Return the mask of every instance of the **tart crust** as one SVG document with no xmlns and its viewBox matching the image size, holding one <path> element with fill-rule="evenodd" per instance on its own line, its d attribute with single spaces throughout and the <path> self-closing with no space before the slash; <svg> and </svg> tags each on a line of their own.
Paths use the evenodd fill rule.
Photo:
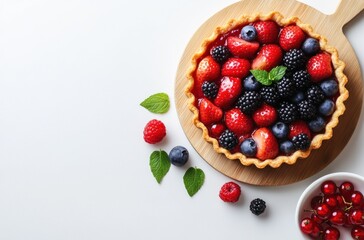
<svg viewBox="0 0 364 240">
<path fill-rule="evenodd" d="M 339 124 L 339 118 L 345 111 L 344 101 L 349 97 L 349 93 L 345 86 L 348 80 L 344 73 L 345 63 L 339 58 L 337 49 L 327 44 L 327 39 L 319 34 L 314 32 L 312 27 L 308 24 L 303 23 L 296 17 L 285 18 L 278 12 L 272 12 L 266 15 L 258 13 L 253 15 L 244 15 L 238 19 L 232 19 L 224 26 L 216 28 L 210 37 L 204 40 L 199 50 L 194 55 L 191 62 L 191 66 L 188 71 L 187 76 L 188 81 L 185 93 L 188 98 L 188 107 L 193 113 L 193 121 L 194 125 L 202 130 L 202 135 L 205 140 L 213 145 L 213 149 L 217 152 L 224 155 L 231 160 L 239 160 L 243 166 L 255 165 L 258 168 L 264 168 L 268 166 L 276 169 L 284 163 L 291 165 L 295 163 L 300 158 L 307 158 L 313 149 L 319 149 L 323 141 L 331 138 L 333 134 L 333 129 Z M 210 137 L 207 128 L 203 123 L 199 121 L 199 111 L 195 104 L 195 97 L 193 93 L 194 81 L 193 73 L 197 70 L 198 59 L 202 57 L 208 49 L 209 44 L 216 40 L 219 35 L 227 32 L 239 26 L 257 21 L 258 20 L 273 20 L 281 27 L 293 24 L 298 26 L 309 36 L 319 40 L 321 50 L 325 51 L 331 54 L 331 58 L 335 74 L 339 84 L 339 95 L 336 101 L 336 109 L 332 115 L 330 120 L 325 127 L 325 132 L 315 135 L 311 142 L 310 147 L 305 151 L 299 150 L 288 156 L 278 156 L 273 159 L 262 160 L 255 158 L 249 158 L 241 153 L 232 153 L 228 150 L 219 146 L 217 139 Z"/>
</svg>

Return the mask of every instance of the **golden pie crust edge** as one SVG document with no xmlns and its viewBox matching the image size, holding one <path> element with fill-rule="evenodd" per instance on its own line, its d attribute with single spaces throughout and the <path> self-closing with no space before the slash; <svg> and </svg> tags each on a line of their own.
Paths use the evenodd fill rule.
<svg viewBox="0 0 364 240">
<path fill-rule="evenodd" d="M 191 66 L 188 71 L 187 76 L 188 81 L 185 93 L 188 98 L 188 107 L 193 113 L 193 121 L 194 125 L 202 130 L 202 135 L 205 140 L 213 145 L 213 149 L 218 153 L 223 154 L 230 160 L 239 160 L 243 166 L 255 165 L 258 168 L 265 168 L 267 165 L 273 168 L 277 168 L 284 163 L 291 165 L 295 163 L 300 158 L 307 158 L 313 149 L 319 149 L 323 141 L 331 138 L 333 134 L 333 129 L 339 124 L 339 118 L 345 111 L 344 101 L 349 97 L 349 93 L 345 86 L 348 80 L 344 73 L 345 63 L 339 59 L 339 57 L 337 49 L 327 44 L 327 39 L 324 37 L 314 32 L 312 27 L 308 24 L 305 24 L 300 21 L 298 17 L 285 18 L 278 12 L 272 12 L 266 15 L 259 13 L 252 15 L 244 15 L 238 19 L 232 19 L 224 26 L 216 28 L 210 37 L 204 40 L 199 50 L 192 56 Z M 327 123 L 324 133 L 318 134 L 312 139 L 309 149 L 305 151 L 299 150 L 288 156 L 279 156 L 273 159 L 261 160 L 254 158 L 249 158 L 240 153 L 235 153 L 233 154 L 228 150 L 219 146 L 217 139 L 210 137 L 207 128 L 203 123 L 199 121 L 199 109 L 194 105 L 195 101 L 195 97 L 192 92 L 194 85 L 193 73 L 196 71 L 198 63 L 198 59 L 206 52 L 208 47 L 220 34 L 225 33 L 239 26 L 257 21 L 258 20 L 272 20 L 282 27 L 287 25 L 294 24 L 298 25 L 307 35 L 319 40 L 321 50 L 325 51 L 331 54 L 331 58 L 335 74 L 339 83 L 339 96 L 336 101 L 336 109 L 332 115 L 331 120 Z"/>
</svg>

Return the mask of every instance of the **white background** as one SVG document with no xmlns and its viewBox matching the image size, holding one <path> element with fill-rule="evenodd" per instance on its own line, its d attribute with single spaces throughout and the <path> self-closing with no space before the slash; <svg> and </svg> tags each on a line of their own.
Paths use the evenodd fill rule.
<svg viewBox="0 0 364 240">
<path fill-rule="evenodd" d="M 216 12 L 237 1 L 229 0 L 172 0 L 137 1 L 113 0 L 68 0 L 58 1 L 36 0 L 2 0 L 0 4 L 0 240 L 76 240 L 117 239 L 133 240 L 236 239 L 299 239 L 294 219 L 294 213 L 297 201 L 302 191 L 317 178 L 330 172 L 347 171 L 364 175 L 363 149 L 364 135 L 362 116 L 350 142 L 338 158 L 322 171 L 307 179 L 287 186 L 273 187 L 261 187 L 240 183 L 242 190 L 241 200 L 236 204 L 226 204 L 217 197 L 221 185 L 231 179 L 214 170 L 194 151 L 184 134 L 178 120 L 173 98 L 175 75 L 180 58 L 189 40 L 200 25 Z M 163 148 L 167 152 L 176 145 L 186 146 L 190 152 L 190 162 L 183 168 L 172 167 L 159 186 L 149 170 L 149 156 L 152 151 Z M 149 95 L 158 92 L 167 92 L 171 98 L 171 109 L 166 115 L 154 115 L 138 105 Z M 154 146 L 146 144 L 141 137 L 144 125 L 153 118 L 161 119 L 167 126 L 167 137 L 163 142 Z M 363 13 L 344 29 L 357 54 L 363 70 L 364 62 L 363 34 L 364 17 Z M 182 178 L 185 171 L 189 166 L 196 166 L 204 170 L 206 177 L 205 184 L 194 197 L 190 198 L 184 188 Z M 301 0 L 325 13 L 333 13 L 339 0 Z M 266 200 L 268 207 L 265 215 L 257 217 L 249 212 L 249 202 L 257 196 Z"/>
</svg>

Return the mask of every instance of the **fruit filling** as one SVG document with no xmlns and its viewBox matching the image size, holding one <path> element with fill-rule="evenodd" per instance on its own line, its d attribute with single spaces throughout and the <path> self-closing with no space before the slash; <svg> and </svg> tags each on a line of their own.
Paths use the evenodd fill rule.
<svg viewBox="0 0 364 240">
<path fill-rule="evenodd" d="M 209 44 L 206 52 L 197 61 L 197 69 L 193 72 L 194 84 L 192 92 L 196 99 L 195 104 L 199 111 L 199 121 L 203 123 L 208 130 L 210 137 L 217 139 L 219 146 L 228 150 L 232 153 L 240 152 L 247 157 L 256 158 L 262 160 L 273 159 L 279 156 L 288 156 L 298 150 L 306 151 L 310 147 L 312 138 L 316 135 L 325 131 L 325 127 L 336 108 L 335 102 L 339 92 L 338 81 L 335 76 L 330 54 L 320 48 L 320 41 L 310 36 L 297 25 L 280 26 L 274 21 L 270 20 L 264 21 L 258 20 L 249 24 L 240 26 L 218 36 L 215 41 Z"/>
</svg>

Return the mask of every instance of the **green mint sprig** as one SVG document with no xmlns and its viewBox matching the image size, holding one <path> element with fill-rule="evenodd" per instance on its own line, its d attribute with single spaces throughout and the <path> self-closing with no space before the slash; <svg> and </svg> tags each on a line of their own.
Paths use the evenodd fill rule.
<svg viewBox="0 0 364 240">
<path fill-rule="evenodd" d="M 273 84 L 271 83 L 277 82 L 283 78 L 287 69 L 287 67 L 283 66 L 278 66 L 268 71 L 270 72 L 263 70 L 250 70 L 250 71 L 256 79 L 256 80 L 262 84 L 267 86 Z"/>
<path fill-rule="evenodd" d="M 158 113 L 160 114 L 165 113 L 169 110 L 170 106 L 170 102 L 169 97 L 166 93 L 157 93 L 150 96 L 140 103 L 140 105 L 148 110 L 153 113 Z"/>
<path fill-rule="evenodd" d="M 162 150 L 158 150 L 160 151 L 154 151 L 150 156 L 150 167 L 153 175 L 159 184 L 161 182 L 163 178 L 168 172 L 170 168 L 171 164 L 169 160 L 168 154 L 164 151 Z"/>
<path fill-rule="evenodd" d="M 205 176 L 204 172 L 200 169 L 196 167 L 190 167 L 185 173 L 183 177 L 184 184 L 187 191 L 190 197 L 191 197 L 197 193 L 202 186 L 204 182 L 205 178 Z"/>
</svg>

